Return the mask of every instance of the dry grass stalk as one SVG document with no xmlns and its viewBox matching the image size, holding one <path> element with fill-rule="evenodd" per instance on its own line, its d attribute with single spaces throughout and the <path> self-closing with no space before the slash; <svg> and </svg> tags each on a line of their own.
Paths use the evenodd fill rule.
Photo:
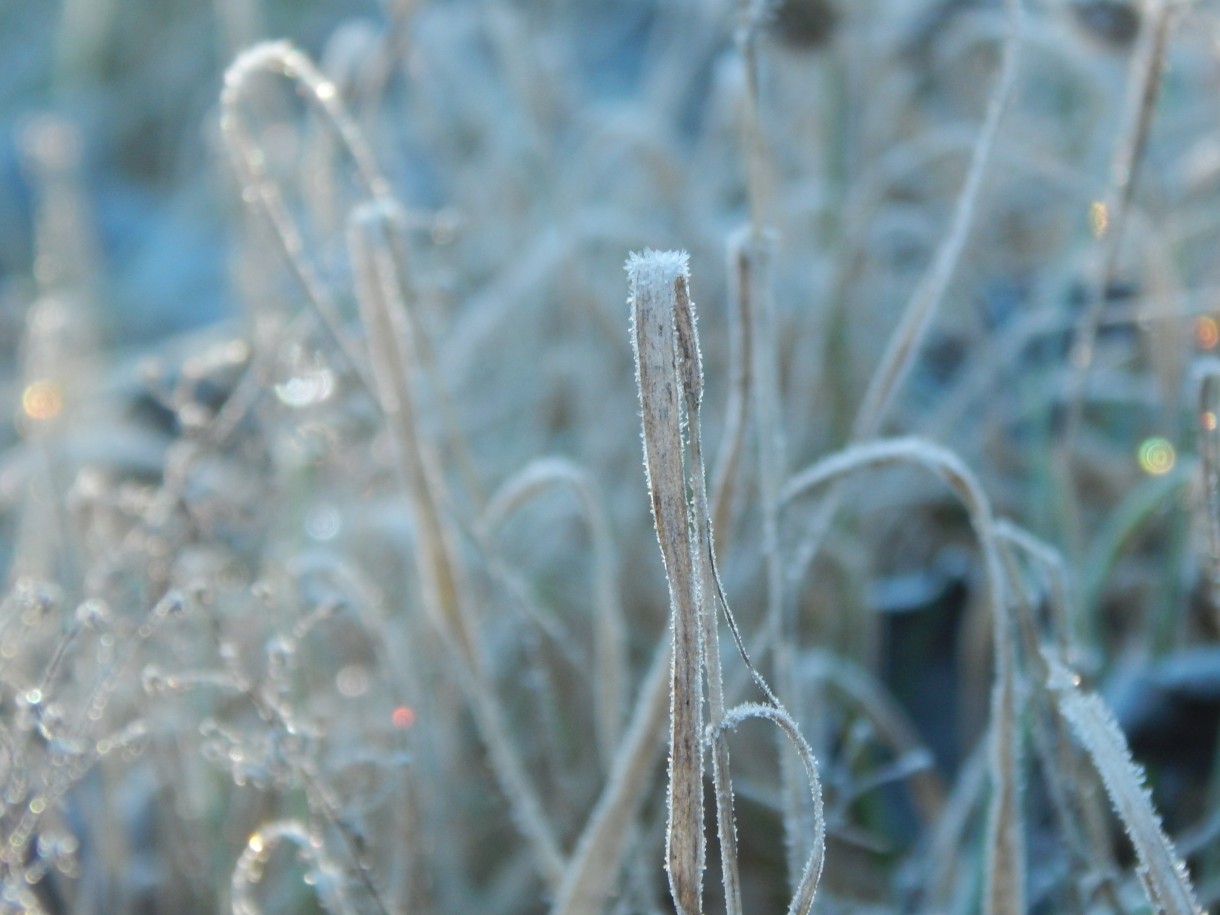
<svg viewBox="0 0 1220 915">
<path fill-rule="evenodd" d="M 260 208 L 270 225 L 287 264 L 325 328 L 357 374 L 371 391 L 374 385 L 358 347 L 343 328 L 335 296 L 307 254 L 305 243 L 279 188 L 267 172 L 264 155 L 242 115 L 242 104 L 255 75 L 261 72 L 279 74 L 297 83 L 312 106 L 321 114 L 354 164 L 363 190 L 371 199 L 385 201 L 392 199 L 388 183 L 380 171 L 360 131 L 348 115 L 335 86 L 313 64 L 308 57 L 286 42 L 267 42 L 252 47 L 237 57 L 226 72 L 221 99 L 221 130 L 232 161 L 241 180 L 243 197 Z"/>
<path fill-rule="evenodd" d="M 916 287 L 889 341 L 881 362 L 874 374 L 857 413 L 853 429 L 853 440 L 868 440 L 880 432 L 895 393 L 902 384 L 933 321 L 955 271 L 978 210 L 979 194 L 1004 113 L 1015 87 L 1022 41 L 1024 17 L 1019 0 L 1006 0 L 1008 22 L 1000 73 L 989 100 L 984 122 L 973 147 L 969 169 L 956 202 L 951 222 L 937 249 L 932 262 Z"/>
<path fill-rule="evenodd" d="M 1136 176 L 1146 147 L 1165 64 L 1170 30 L 1180 5 L 1173 0 L 1149 0 L 1144 5 L 1138 41 L 1131 56 L 1120 121 L 1119 139 L 1112 156 L 1101 210 L 1105 215 L 1104 229 L 1098 232 L 1098 243 L 1090 277 L 1089 300 L 1077 328 L 1070 361 L 1077 370 L 1069 402 L 1074 422 L 1078 422 L 1083 405 L 1082 375 L 1092 364 L 1095 340 L 1105 302 L 1105 290 L 1116 266 L 1123 226 L 1129 211 Z"/>
<path fill-rule="evenodd" d="M 773 13 L 771 3 L 739 0 L 735 39 L 745 75 L 740 127 L 745 165 L 749 224 L 729 240 L 730 280 L 733 288 L 730 339 L 734 348 L 728 418 L 717 463 L 711 517 L 716 523 L 727 522 L 731 508 L 731 483 L 743 443 L 746 409 L 751 409 L 757 450 L 757 489 L 762 521 L 762 549 L 766 579 L 766 606 L 761 649 L 775 648 L 775 676 L 785 694 L 798 702 L 800 693 L 793 688 L 795 624 L 785 617 L 784 576 L 779 542 L 778 491 L 786 471 L 784 440 L 780 419 L 781 389 L 771 273 L 775 237 L 767 224 L 774 181 L 761 120 L 760 75 L 760 38 Z M 790 756 L 781 753 L 781 775 L 789 875 L 795 879 L 801 853 L 802 801 Z M 735 866 L 726 872 L 726 888 L 731 912 L 736 899 Z M 730 835 L 727 852 L 735 856 Z M 713 727 L 720 712 L 713 711 Z"/>
<path fill-rule="evenodd" d="M 1084 878 L 1074 881 L 1071 890 L 1082 898 L 1089 892 L 1104 895 L 1113 908 L 1118 908 L 1112 836 L 1104 806 L 1099 801 L 1095 775 L 1082 753 L 1074 749 L 1068 737 L 1066 721 L 1056 712 L 1054 696 L 1040 689 L 1036 697 L 1049 711 L 1050 729 L 1045 715 L 1034 715 L 1032 734 L 1060 825 L 1081 874 L 1091 874 L 1092 889 Z M 1049 612 L 1050 640 L 1059 658 L 1074 658 L 1079 654 L 1072 636 L 1069 575 L 1063 557 L 1057 550 L 1005 518 L 996 522 L 996 532 L 1021 613 L 1018 622 L 1031 679 L 1036 684 L 1046 684 L 1050 672 L 1041 649 L 1035 614 L 1035 597 L 1021 587 L 1022 573 L 1017 567 L 1016 554 L 1020 552 L 1036 562 L 1046 580 L 1046 602 Z"/>
<path fill-rule="evenodd" d="M 689 472 L 693 523 L 690 546 L 696 569 L 695 593 L 700 605 L 701 654 L 708 690 L 709 731 L 719 728 L 725 716 L 724 688 L 719 654 L 718 619 L 715 600 L 723 595 L 714 566 L 714 550 L 706 484 L 706 470 L 702 450 L 700 419 L 703 378 L 694 306 L 689 297 L 689 289 L 683 284 L 677 284 L 674 314 L 680 361 L 686 368 L 681 374 L 688 428 Z M 740 915 L 742 907 L 728 741 L 716 740 L 711 745 L 713 785 L 717 806 L 716 818 L 726 911 L 730 915 Z"/>
<path fill-rule="evenodd" d="M 1088 270 L 1085 309 L 1077 324 L 1069 357 L 1070 372 L 1064 397 L 1068 412 L 1065 427 L 1057 448 L 1058 471 L 1065 486 L 1065 514 L 1071 544 L 1075 548 L 1082 536 L 1076 490 L 1071 480 L 1072 453 L 1083 415 L 1089 371 L 1094 361 L 1096 342 L 1110 282 L 1117 264 L 1124 225 L 1128 216 L 1136 176 L 1144 155 L 1164 71 L 1170 33 L 1180 6 L 1175 0 L 1150 0 L 1142 6 L 1140 31 L 1130 59 L 1127 83 L 1120 118 L 1119 140 L 1111 159 L 1108 180 L 1100 203 L 1105 222 L 1098 235 Z"/>
<path fill-rule="evenodd" d="M 649 783 L 660 744 L 657 738 L 663 727 L 669 710 L 667 699 L 671 691 L 671 645 L 667 642 L 660 646 L 642 683 L 634 709 L 604 788 L 576 845 L 550 915 L 581 915 L 602 910 L 619 877 L 626 846 Z"/>
<path fill-rule="evenodd" d="M 617 566 L 611 529 L 595 481 L 585 469 L 566 459 L 547 458 L 532 462 L 504 483 L 488 502 L 483 514 L 483 525 L 489 532 L 525 503 L 553 486 L 566 486 L 575 492 L 589 529 L 593 553 L 594 578 L 593 582 L 596 686 L 595 695 L 595 721 L 600 752 L 607 767 L 612 764 L 622 736 L 626 679 L 625 623 L 616 578 Z"/>
<path fill-rule="evenodd" d="M 729 352 L 729 391 L 724 428 L 713 468 L 713 479 L 711 495 L 712 527 L 717 534 L 718 551 L 722 557 L 728 554 L 732 525 L 736 480 L 743 452 L 748 421 L 747 416 L 754 384 L 753 377 L 753 264 L 747 244 L 748 233 L 740 231 L 729 240 L 727 249 L 729 288 L 728 330 Z"/>
<path fill-rule="evenodd" d="M 739 282 L 745 309 L 744 345 L 750 345 L 749 403 L 757 456 L 756 487 L 761 519 L 761 548 L 766 586 L 761 651 L 772 651 L 777 689 L 796 705 L 796 718 L 801 718 L 801 693 L 795 679 L 796 626 L 794 609 L 786 600 L 784 570 L 779 531 L 779 490 L 786 473 L 785 443 L 780 415 L 782 394 L 778 368 L 780 363 L 773 290 L 774 235 L 752 225 L 729 242 L 742 266 Z M 805 840 L 820 818 L 806 807 L 798 773 L 790 754 L 780 752 L 780 773 L 788 873 L 793 889 L 810 851 Z M 743 50 L 755 54 L 753 38 Z M 763 693 L 775 701 L 768 688 Z"/>
<path fill-rule="evenodd" d="M 1096 805 L 1095 776 L 1068 737 L 1066 724 L 1055 710 L 1053 697 L 1039 688 L 1033 698 L 1037 704 L 1030 714 L 1032 745 L 1039 762 L 1059 830 L 1064 837 L 1071 872 L 1079 876 L 1069 882 L 1068 890 L 1078 911 L 1087 911 L 1090 898 L 1100 890 L 1114 907 L 1118 907 L 1113 879 L 1112 838 L 1105 826 L 1105 811 Z M 1032 683 L 1046 683 L 1048 670 L 1040 649 L 1042 639 L 1038 617 L 1039 594 L 1025 583 L 1026 575 L 1017 560 L 1018 553 L 1026 553 L 1047 568 L 1052 589 L 1057 578 L 1062 586 L 1062 563 L 1056 552 L 1010 522 L 997 522 L 997 533 L 1017 612 L 1017 628 Z M 1068 644 L 1055 633 L 1053 643 L 1061 656 L 1068 657 Z"/>
<path fill-rule="evenodd" d="M 738 51 L 744 67 L 745 85 L 741 126 L 743 153 L 745 158 L 747 195 L 750 211 L 750 234 L 756 237 L 761 236 L 767 223 L 766 215 L 774 182 L 769 169 L 769 158 L 761 125 L 759 44 L 763 30 L 772 13 L 772 4 L 763 0 L 738 0 L 737 25 L 735 36 Z"/>
<path fill-rule="evenodd" d="M 702 674 L 707 677 L 709 721 L 706 732 L 711 743 L 713 783 L 726 912 L 739 915 L 741 908 L 729 751 L 723 733 L 745 717 L 764 717 L 777 722 L 802 755 L 813 800 L 813 847 L 796 880 L 792 912 L 807 912 L 820 876 L 824 843 L 820 788 L 811 751 L 797 732 L 797 726 L 749 660 L 720 583 L 716 566 L 699 423 L 703 381 L 694 307 L 690 299 L 686 254 L 648 251 L 627 261 L 631 287 L 633 341 L 643 416 L 645 460 L 656 525 L 670 590 L 674 649 L 667 857 L 672 894 L 680 912 L 702 912 Z M 723 606 L 732 635 L 754 680 L 771 704 L 726 711 L 719 654 L 717 602 Z M 683 436 L 683 413 L 688 436 Z M 700 830 L 693 841 L 690 830 Z"/>
<path fill-rule="evenodd" d="M 1212 609 L 1217 625 L 1220 625 L 1220 433 L 1217 429 L 1217 418 L 1220 414 L 1220 359 L 1201 360 L 1195 370 L 1198 386 L 1198 437 L 1204 500 L 1205 523 L 1208 541 L 1207 563 Z"/>
<path fill-rule="evenodd" d="M 412 366 L 417 336 L 392 252 L 390 235 L 402 231 L 402 213 L 393 203 L 371 203 L 358 208 L 352 215 L 349 239 L 361 316 L 368 333 L 368 346 L 376 384 L 375 393 L 389 429 L 417 530 L 417 562 L 425 593 L 424 606 L 439 631 L 454 644 L 468 666 L 477 664 L 473 625 L 460 598 L 455 539 L 443 519 L 443 480 L 438 457 L 430 446 L 428 437 L 420 434 L 419 408 Z"/>
<path fill-rule="evenodd" d="M 437 458 L 419 427 L 411 369 L 415 337 L 400 258 L 395 256 L 403 225 L 402 211 L 390 201 L 379 201 L 359 207 L 352 216 L 349 238 L 362 318 L 368 331 L 378 400 L 389 427 L 416 531 L 416 564 L 424 590 L 424 609 L 451 654 L 474 715 L 521 831 L 530 843 L 541 873 L 553 888 L 560 884 L 566 864 L 537 794 L 517 754 L 495 693 L 485 680 L 483 663 L 464 591 L 465 576 L 460 566 L 456 533 L 445 517 L 443 480 Z"/>
<path fill-rule="evenodd" d="M 864 469 L 897 464 L 921 465 L 945 481 L 960 498 L 968 512 L 980 545 L 993 633 L 995 674 L 991 698 L 989 734 L 989 755 L 991 794 L 987 823 L 985 910 L 990 915 L 1024 912 L 1024 844 L 1020 800 L 1020 725 L 1016 707 L 1015 636 L 1007 604 L 1005 584 L 990 504 L 973 473 L 950 451 L 922 439 L 905 438 L 855 445 L 821 461 L 794 476 L 785 487 L 782 500 L 786 505 L 822 486 Z M 827 498 L 836 499 L 833 490 Z"/>
<path fill-rule="evenodd" d="M 672 650 L 671 711 L 666 860 L 671 892 L 680 915 L 702 914 L 702 873 L 704 868 L 702 697 L 700 606 L 692 553 L 688 537 L 691 522 L 687 498 L 679 386 L 691 382 L 696 353 L 680 353 L 675 313 L 679 297 L 687 298 L 687 257 L 685 253 L 647 251 L 631 257 L 627 263 L 632 307 L 632 340 L 642 412 L 645 468 L 654 522 L 666 572 L 671 610 Z"/>
<path fill-rule="evenodd" d="M 938 312 L 949 284 L 953 277 L 976 216 L 982 184 L 995 147 L 995 142 L 1003 117 L 1016 85 L 1024 27 L 1024 14 L 1019 0 L 1005 0 L 1008 20 L 1000 72 L 990 96 L 983 124 L 973 144 L 969 167 L 955 203 L 951 222 L 936 249 L 936 253 L 905 306 L 855 415 L 851 432 L 852 442 L 866 441 L 879 434 L 890 409 Z M 795 561 L 789 568 L 789 578 L 798 582 L 817 555 L 839 504 L 833 492 L 824 501 L 796 551 Z"/>
<path fill-rule="evenodd" d="M 810 853 L 795 881 L 795 890 L 788 909 L 789 915 L 806 915 L 811 909 L 824 864 L 825 842 L 824 819 L 821 785 L 813 752 L 799 730 L 799 726 L 782 706 L 745 703 L 730 709 L 713 732 L 713 741 L 723 744 L 725 733 L 736 728 L 740 723 L 751 718 L 760 718 L 775 723 L 797 752 L 805 772 L 816 827 L 812 837 Z"/>
<path fill-rule="evenodd" d="M 1065 560 L 1060 552 L 1008 519 L 1002 518 L 996 521 L 995 532 L 1006 552 L 1010 555 L 1015 549 L 1033 558 L 1042 569 L 1047 580 L 1047 604 L 1052 635 L 1059 650 L 1067 657 L 1071 657 L 1076 629 L 1073 620 L 1073 589 L 1070 582 Z"/>
<path fill-rule="evenodd" d="M 1149 901 L 1157 911 L 1170 915 L 1203 915 L 1188 872 L 1161 826 L 1147 789 L 1143 785 L 1143 773 L 1132 758 L 1124 735 L 1100 697 L 1080 692 L 1080 678 L 1051 655 L 1047 660 L 1050 672 L 1046 686 L 1055 695 L 1059 712 L 1069 723 L 1101 777 L 1111 801 L 1135 849 L 1139 861 L 1138 874 Z"/>
</svg>

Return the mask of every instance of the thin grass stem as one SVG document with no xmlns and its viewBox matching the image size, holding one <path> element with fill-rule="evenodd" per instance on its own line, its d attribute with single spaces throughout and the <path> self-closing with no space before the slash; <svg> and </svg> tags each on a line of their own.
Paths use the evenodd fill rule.
<svg viewBox="0 0 1220 915">
<path fill-rule="evenodd" d="M 710 733 L 714 743 L 722 743 L 728 731 L 733 730 L 744 721 L 753 718 L 768 720 L 776 724 L 799 756 L 807 780 L 809 799 L 813 809 L 814 832 L 808 857 L 796 881 L 796 886 L 788 908 L 789 915 L 806 915 L 811 910 L 824 865 L 825 851 L 825 824 L 821 785 L 813 752 L 800 732 L 797 722 L 780 706 L 746 703 L 737 706 L 727 712 L 720 724 Z"/>
<path fill-rule="evenodd" d="M 1078 496 L 1071 474 L 1073 452 L 1083 417 L 1088 374 L 1095 359 L 1097 334 L 1106 302 L 1107 290 L 1117 265 L 1122 237 L 1139 168 L 1143 160 L 1162 79 L 1170 35 L 1180 5 L 1173 0 L 1149 0 L 1142 6 L 1140 33 L 1131 56 L 1119 123 L 1118 142 L 1111 157 L 1108 180 L 1098 208 L 1103 218 L 1088 270 L 1085 308 L 1077 324 L 1069 356 L 1069 374 L 1065 396 L 1067 414 L 1056 452 L 1058 469 L 1062 482 L 1069 542 L 1077 553 L 1082 535 Z"/>
<path fill-rule="evenodd" d="M 753 379 L 753 300 L 754 289 L 752 260 L 749 255 L 748 232 L 740 231 L 729 240 L 727 251 L 729 283 L 728 335 L 729 345 L 729 395 L 723 432 L 714 463 L 711 497 L 712 529 L 717 532 L 718 554 L 723 557 L 729 554 L 736 484 L 748 426 L 747 412 L 752 401 Z"/>
<path fill-rule="evenodd" d="M 1006 0 L 1008 23 L 999 75 L 989 100 L 983 124 L 972 151 L 970 165 L 956 202 L 950 224 L 938 247 L 931 264 L 915 289 L 889 341 L 881 362 L 875 372 L 856 415 L 851 437 L 856 441 L 871 439 L 880 432 L 896 392 L 908 374 L 917 353 L 938 311 L 957 266 L 977 215 L 980 192 L 1002 120 L 1016 84 L 1024 27 L 1024 14 L 1019 0 Z"/>
<path fill-rule="evenodd" d="M 393 252 L 391 237 L 401 232 L 402 212 L 392 202 L 380 201 L 361 206 L 352 216 L 349 235 L 362 317 L 368 330 L 378 400 L 390 431 L 416 530 L 416 564 L 424 591 L 424 610 L 450 651 L 477 723 L 522 833 L 529 841 L 540 871 L 550 885 L 558 887 L 564 871 L 563 857 L 537 794 L 513 746 L 501 707 L 485 677 L 483 663 L 465 593 L 466 586 L 453 527 L 445 521 L 443 477 L 425 434 L 421 434 L 411 367 L 415 334 L 398 261 Z"/>
<path fill-rule="evenodd" d="M 591 475 L 577 464 L 560 458 L 549 458 L 532 462 L 503 484 L 484 509 L 483 525 L 490 530 L 501 524 L 508 515 L 552 486 L 571 487 L 579 501 L 592 541 L 596 683 L 595 696 L 595 718 L 599 747 L 604 763 L 609 767 L 619 746 L 623 725 L 626 672 L 625 626 L 620 595 L 616 579 L 617 565 L 613 539 L 601 496 Z"/>
<path fill-rule="evenodd" d="M 1211 358 L 1198 362 L 1194 372 L 1198 389 L 1196 422 L 1204 496 L 1203 503 L 1208 548 L 1206 556 L 1207 576 L 1210 603 L 1216 625 L 1220 627 L 1220 430 L 1220 359 Z"/>
<path fill-rule="evenodd" d="M 265 42 L 245 51 L 235 59 L 226 72 L 221 99 L 221 131 L 242 185 L 243 197 L 258 205 L 266 218 L 288 266 L 331 338 L 369 390 L 375 385 L 357 345 L 345 331 L 334 294 L 306 253 L 305 243 L 276 183 L 268 174 L 263 153 L 248 127 L 241 109 L 255 74 L 262 72 L 279 74 L 295 82 L 337 137 L 354 164 L 365 193 L 374 200 L 391 200 L 389 184 L 381 173 L 357 126 L 349 117 L 335 87 L 306 56 L 286 42 Z"/>
<path fill-rule="evenodd" d="M 668 715 L 672 660 L 670 643 L 666 640 L 658 649 L 641 685 L 631 717 L 602 792 L 577 841 L 550 915 L 581 915 L 602 910 L 620 875 L 633 825 L 641 808 L 661 746 L 660 735 Z"/>
<path fill-rule="evenodd" d="M 945 481 L 966 506 L 982 552 L 987 599 L 993 632 L 994 670 L 989 729 L 989 767 L 991 794 L 987 820 L 984 908 L 989 915 L 1017 915 L 1024 912 L 1024 839 L 1021 822 L 1020 731 L 1017 709 L 1014 632 L 1007 603 L 1003 570 L 997 545 L 991 506 L 973 473 L 952 453 L 923 439 L 908 438 L 879 441 L 850 447 L 795 475 L 784 488 L 782 503 L 789 504 L 819 487 L 865 469 L 898 464 L 920 465 Z M 827 498 L 836 498 L 833 490 Z"/>
<path fill-rule="evenodd" d="M 932 261 L 912 293 L 890 338 L 882 358 L 856 411 L 851 433 L 852 442 L 866 441 L 879 434 L 897 393 L 909 373 L 915 357 L 934 320 L 955 272 L 977 214 L 980 193 L 1003 117 L 1016 86 L 1024 28 L 1024 14 L 1020 0 L 1006 0 L 1008 22 L 1000 71 L 989 99 L 985 117 L 972 149 L 969 167 L 956 201 L 949 227 L 938 246 Z M 799 544 L 789 574 L 791 585 L 794 589 L 820 550 L 838 506 L 838 498 L 833 491 L 822 504 Z"/>
</svg>

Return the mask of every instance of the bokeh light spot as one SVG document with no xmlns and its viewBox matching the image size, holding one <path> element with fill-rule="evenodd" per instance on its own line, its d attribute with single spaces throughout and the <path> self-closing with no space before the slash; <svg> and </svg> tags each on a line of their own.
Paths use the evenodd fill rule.
<svg viewBox="0 0 1220 915">
<path fill-rule="evenodd" d="M 1166 439 L 1162 437 L 1147 438 L 1138 448 L 1138 462 L 1143 471 L 1151 475 L 1163 475 L 1171 471 L 1176 462 L 1176 452 L 1173 445 Z"/>
<path fill-rule="evenodd" d="M 1102 237 L 1108 229 L 1109 225 L 1109 212 L 1107 206 L 1101 201 L 1093 201 L 1090 205 L 1089 217 L 1091 229 L 1094 236 L 1098 238 Z"/>
<path fill-rule="evenodd" d="M 304 522 L 305 531 L 310 538 L 318 542 L 326 542 L 332 540 L 339 532 L 341 523 L 339 513 L 333 508 L 329 506 L 318 506 L 309 511 Z"/>
<path fill-rule="evenodd" d="M 53 418 L 61 412 L 63 405 L 63 398 L 60 386 L 56 382 L 43 380 L 30 383 L 23 391 L 21 400 L 23 411 L 27 417 L 36 420 L 48 420 Z"/>
<path fill-rule="evenodd" d="M 336 676 L 336 686 L 341 695 L 347 698 L 357 698 L 368 692 L 370 685 L 370 678 L 367 670 L 363 665 L 353 664 L 342 667 Z"/>
<path fill-rule="evenodd" d="M 409 706 L 397 706 L 393 712 L 391 718 L 394 727 L 401 729 L 406 729 L 411 727 L 415 720 L 415 714 L 413 709 Z"/>
<path fill-rule="evenodd" d="M 1220 323 L 1210 316 L 1199 316 L 1195 322 L 1195 336 L 1197 345 L 1202 349 L 1209 350 L 1216 348 L 1220 341 Z"/>
</svg>

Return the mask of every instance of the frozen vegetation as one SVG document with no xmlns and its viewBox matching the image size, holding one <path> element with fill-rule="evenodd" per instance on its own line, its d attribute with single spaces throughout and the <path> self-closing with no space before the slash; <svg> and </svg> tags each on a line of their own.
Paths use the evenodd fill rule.
<svg viewBox="0 0 1220 915">
<path fill-rule="evenodd" d="M 89 913 L 647 913 L 1200 913 L 1220 905 L 1220 265 L 1220 8 L 1206 0 L 323 0 L 66 0 L 0 5 L 0 392 L 7 411 L 0 448 L 0 912 Z"/>
</svg>

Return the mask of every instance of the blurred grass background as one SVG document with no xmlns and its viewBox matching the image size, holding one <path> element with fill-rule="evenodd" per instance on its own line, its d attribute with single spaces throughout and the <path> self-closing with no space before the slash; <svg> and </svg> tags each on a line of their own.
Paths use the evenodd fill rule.
<svg viewBox="0 0 1220 915">
<path fill-rule="evenodd" d="M 389 897 L 428 911 L 542 911 L 549 894 L 521 846 L 452 672 L 420 617 L 414 541 L 377 411 L 353 366 L 314 323 L 266 225 L 247 207 L 220 140 L 218 101 L 226 66 L 258 39 L 288 36 L 334 80 L 407 213 L 424 373 L 422 426 L 443 461 L 444 498 L 468 557 L 492 683 L 564 843 L 577 836 L 605 776 L 588 721 L 594 545 L 570 501 L 549 493 L 491 535 L 479 527 L 494 492 L 533 459 L 559 454 L 588 474 L 614 540 L 614 585 L 628 625 L 626 679 L 636 685 L 666 624 L 664 589 L 643 486 L 621 267 L 628 250 L 689 248 L 707 367 L 707 441 L 718 441 L 730 387 L 726 239 L 750 218 L 735 5 L 643 0 L 368 2 L 0 2 L 0 390 L 13 418 L 1 434 L 0 517 L 8 592 L 1 641 L 10 787 L 4 834 L 13 836 L 33 791 L 12 772 L 60 764 L 52 738 L 19 716 L 31 689 L 59 690 L 64 733 L 95 747 L 107 728 L 142 722 L 144 752 L 56 781 L 52 837 L 78 848 L 37 892 L 51 911 L 207 911 L 230 905 L 229 874 L 260 823 L 290 816 L 315 827 L 363 911 L 345 829 L 322 816 L 313 776 L 339 796 Z M 1095 276 L 1108 221 L 1144 7 L 1116 0 L 1029 1 L 1022 65 L 961 262 L 911 376 L 882 429 L 945 443 L 976 471 L 997 510 L 1062 549 L 1073 580 L 1072 624 L 1081 670 L 1110 696 L 1173 831 L 1190 831 L 1191 861 L 1216 897 L 1218 628 L 1207 482 L 1198 465 L 1216 416 L 1199 398 L 1198 368 L 1216 348 L 1220 157 L 1216 106 L 1218 19 L 1212 2 L 1176 4 L 1131 198 L 1108 276 Z M 1002 4 L 977 0 L 839 3 L 785 0 L 765 28 L 759 86 L 765 222 L 776 231 L 773 278 L 787 474 L 841 447 L 898 315 L 943 237 L 993 85 L 1004 33 Z M 895 470 L 856 487 L 817 563 L 792 584 L 808 730 L 831 795 L 831 869 L 820 900 L 826 911 L 915 911 L 929 904 L 931 823 L 901 786 L 909 775 L 855 703 L 830 690 L 849 663 L 896 703 L 932 755 L 938 791 L 952 790 L 984 728 L 990 664 L 973 541 L 965 514 L 934 481 Z M 357 182 L 299 96 L 268 78 L 251 87 L 250 116 L 258 142 L 351 333 L 362 339 L 344 233 Z M 785 894 L 772 753 L 742 751 L 741 815 L 750 900 L 782 905 Z M 727 585 L 749 632 L 758 627 L 765 589 L 755 459 L 747 456 L 722 558 Z M 1031 815 L 1031 898 L 1040 911 L 1072 911 L 1072 859 L 1049 816 Z M 657 784 L 616 904 L 619 911 L 663 910 Z M 1072 339 L 1097 287 L 1102 319 L 1066 477 L 1055 455 L 1073 402 Z M 294 858 L 271 857 L 267 911 L 307 911 Z M 1136 912 L 1122 839 L 1092 877 L 1120 888 L 1090 901 Z M 248 698 L 266 687 L 309 723 L 304 747 L 278 748 L 290 728 Z M 953 904 L 968 912 L 977 900 L 977 840 L 964 828 Z M 137 634 L 168 593 L 185 593 L 186 620 Z M 181 696 L 163 678 L 211 670 L 226 688 Z M 237 389 L 251 398 L 224 436 L 211 435 Z M 1031 771 L 1030 809 L 1041 810 L 1043 785 Z M 102 723 L 84 712 L 104 692 Z"/>
</svg>

